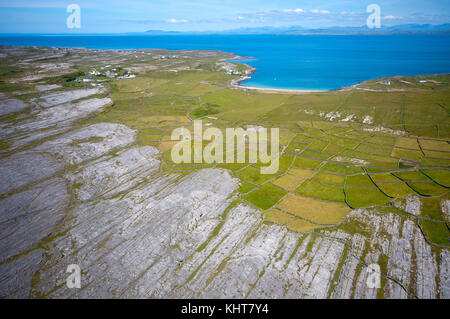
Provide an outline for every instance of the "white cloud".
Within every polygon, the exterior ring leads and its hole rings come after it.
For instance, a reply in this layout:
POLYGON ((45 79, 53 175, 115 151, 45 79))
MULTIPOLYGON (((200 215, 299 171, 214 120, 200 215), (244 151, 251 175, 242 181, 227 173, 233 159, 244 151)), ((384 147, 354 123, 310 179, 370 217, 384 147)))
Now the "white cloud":
POLYGON ((166 21, 169 23, 174 23, 172 24, 183 23, 187 23, 190 21, 183 19, 180 20, 176 19, 173 18, 166 21))
POLYGON ((398 17, 390 15, 386 16, 384 16, 383 19, 387 20, 391 20, 398 19, 398 17))
POLYGON ((303 9, 299 8, 295 9, 290 9, 282 10, 286 13, 304 13, 305 11, 303 9))
POLYGON ((313 9, 309 12, 316 14, 328 14, 331 13, 327 10, 323 10, 313 9))

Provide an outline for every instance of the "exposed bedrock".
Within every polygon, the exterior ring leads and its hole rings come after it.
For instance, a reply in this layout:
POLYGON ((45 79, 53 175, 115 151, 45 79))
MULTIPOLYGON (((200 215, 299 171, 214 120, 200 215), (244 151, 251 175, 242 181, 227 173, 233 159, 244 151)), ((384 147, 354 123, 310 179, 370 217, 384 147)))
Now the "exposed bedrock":
MULTIPOLYGON (((180 298, 184 297, 219 298, 263 297, 272 298, 375 298, 381 293, 384 297, 397 298, 437 296, 436 285, 430 284, 436 275, 432 252, 423 247, 425 243, 414 223, 393 214, 370 213, 364 210, 356 211, 349 218, 365 224, 366 229, 375 229, 369 238, 357 234, 351 235, 340 231, 326 232, 320 235, 295 233, 282 226, 264 224, 261 212, 244 204, 230 206, 237 183, 227 171, 216 169, 201 170, 185 177, 157 173, 151 169, 148 181, 137 184, 129 191, 115 179, 106 178, 109 167, 98 160, 86 166, 76 175, 75 181, 88 180, 96 175, 104 193, 99 192, 95 200, 78 193, 83 200, 70 211, 68 221, 58 230, 65 235, 56 238, 49 247, 50 258, 39 273, 40 282, 34 289, 35 296, 80 298, 101 297, 157 298, 180 298), (367 285, 367 264, 379 262, 382 253, 389 264, 386 283, 382 292, 367 285), (80 290, 68 289, 65 285, 66 276, 65 269, 71 263, 79 264, 83 272, 83 284, 80 290), (115 186, 121 190, 120 197, 118 192, 110 192, 115 186), (98 196, 105 198, 99 202, 98 196)), ((141 149, 132 149, 118 155, 140 157, 141 149)), ((133 168, 123 174, 128 177, 133 168)), ((125 178, 123 184, 128 185, 129 178, 125 178)), ((441 282, 446 288, 448 283, 441 282)))
POLYGON ((93 199, 104 196, 104 197, 113 196, 121 192, 126 191, 138 184, 149 179, 154 174, 158 171, 160 162, 156 158, 158 155, 158 150, 152 147, 133 148, 121 151, 116 154, 100 158, 72 172, 66 174, 67 179, 74 185, 73 191, 76 198, 83 201, 93 199))
POLYGON ((83 100, 76 103, 69 103, 56 106, 48 109, 40 110, 35 114, 31 120, 26 120, 20 124, 3 125, 1 128, 1 134, 0 138, 11 138, 14 149, 43 139, 48 137, 71 129, 71 124, 76 120, 87 117, 88 115, 101 110, 112 102, 109 98, 95 99, 83 100))
POLYGON ((0 159, 0 176, 2 176, 2 181, 0 184, 0 195, 9 192, 17 190, 27 185, 41 181, 49 178, 62 170, 64 166, 49 154, 33 152, 17 153, 9 157, 0 159))
MULTIPOLYGON (((64 213, 65 218, 44 246, 48 259, 42 255, 40 246, 1 265, 2 296, 13 297, 29 293, 35 297, 61 298, 119 297, 142 298, 190 297, 217 298, 263 297, 272 298, 375 298, 380 295, 392 298, 418 297, 423 298, 447 297, 449 288, 447 251, 442 250, 439 266, 436 262, 436 253, 425 241, 415 223, 396 214, 370 212, 361 209, 350 214, 347 218, 362 225, 368 235, 355 234, 351 235, 339 230, 320 234, 303 234, 290 231, 283 226, 264 224, 262 212, 244 204, 232 204, 238 182, 224 169, 205 169, 186 176, 159 173, 158 151, 151 147, 133 147, 110 154, 104 148, 102 157, 86 156, 74 157, 66 142, 97 131, 92 128, 59 139, 59 155, 76 163, 86 162, 74 171, 65 173, 76 203, 64 213), (367 265, 373 263, 383 264, 383 257, 388 268, 382 267, 385 283, 381 290, 367 286, 367 265), (68 289, 65 284, 67 266, 74 263, 82 267, 82 289, 68 289), (33 283, 31 288, 32 274, 40 268, 33 283), (440 273, 441 279, 438 286, 437 277, 440 273)), ((38 236, 21 241, 19 236, 14 241, 17 251, 27 251, 42 239, 38 236)), ((46 186, 39 196, 45 197, 50 192, 54 198, 46 198, 45 202, 52 207, 57 207, 55 202, 64 203, 62 199, 58 200, 57 192, 46 186)), ((6 207, 12 206, 1 225, 11 220, 24 208, 2 203, 6 207)), ((24 191, 4 199, 13 203, 30 201, 18 200, 12 196, 33 197, 24 191)), ((46 207, 46 223, 55 225, 49 217, 61 216, 46 207)), ((52 183, 57 188, 58 179, 50 179, 33 187, 52 183)), ((14 246, 11 242, 3 241, 5 247, 14 246)), ((12 252, 4 256, 4 260, 17 253, 12 252)), ((49 233, 36 229, 35 234, 49 233)))
MULTIPOLYGON (((359 209, 352 212, 345 218, 344 224, 357 225, 357 231, 336 228, 310 233, 293 232, 283 226, 265 223, 262 211, 236 200, 239 181, 226 170, 212 168, 197 171, 188 175, 167 174, 160 170, 160 154, 156 148, 148 146, 140 147, 136 144, 137 132, 124 125, 104 122, 76 128, 74 122, 100 110, 112 102, 107 98, 91 98, 103 90, 82 90, 48 93, 35 101, 29 117, 20 118, 19 123, 1 123, 2 137, 12 142, 10 150, 31 144, 27 148, 0 159, 0 175, 3 179, 0 185, 0 298, 40 297, 57 298, 315 298, 450 298, 449 250, 429 246, 417 225, 422 209, 419 197, 410 196, 402 207, 408 214, 359 209), (71 264, 78 264, 82 271, 82 289, 68 289, 66 267, 71 264), (381 289, 367 285, 371 263, 380 265, 381 289)), ((448 203, 444 200, 441 204, 443 212, 448 212, 448 203)), ((11 99, 0 96, 0 103, 11 99)))
POLYGON ((9 258, 15 256, 36 246, 53 231, 55 225, 60 222, 69 199, 69 195, 67 194, 65 181, 59 178, 55 178, 34 186, 28 189, 8 197, 0 201, 0 205, 2 208, 2 213, 0 217, 0 263, 5 261, 9 258))
MULTIPOLYGON (((420 230, 412 219, 405 219, 394 213, 378 213, 363 211, 358 211, 352 214, 356 221, 364 222, 366 231, 370 232, 369 246, 364 259, 365 264, 379 263, 384 269, 386 284, 382 292, 377 292, 386 298, 435 298, 439 296, 437 288, 438 272, 438 266, 436 262, 436 249, 427 244, 420 230)), ((354 297, 366 298, 370 296, 364 293, 368 274, 361 271, 354 293, 354 297)), ((443 284, 448 287, 448 283, 443 284)))
POLYGON ((56 139, 45 142, 37 147, 33 148, 34 151, 47 152, 53 155, 70 165, 74 165, 79 164, 85 161, 94 159, 115 149, 122 148, 134 142, 136 137, 136 132, 124 125, 108 123, 100 123, 84 127, 76 131, 71 132, 56 139))
MULTIPOLYGON (((67 184, 76 179, 81 170, 71 175, 67 169, 66 164, 77 164, 95 159, 119 148, 126 146, 135 141, 135 132, 122 125, 116 124, 97 124, 83 128, 42 144, 26 151, 16 153, 0 160, 0 173, 3 179, 0 185, 0 205, 1 209, 0 220, 0 297, 28 297, 31 287, 32 276, 45 262, 42 246, 46 241, 52 242, 55 233, 55 229, 67 216, 67 212, 72 196, 68 190, 73 186, 67 184), (70 178, 63 176, 64 171, 70 178)), ((116 186, 127 182, 134 186, 133 181, 138 181, 137 176, 151 173, 158 161, 150 156, 157 154, 154 148, 133 149, 121 152, 114 161, 109 154, 110 162, 106 161, 107 169, 118 169, 123 174, 110 177, 112 171, 102 170, 103 175, 95 173, 96 164, 87 165, 84 171, 87 179, 91 177, 96 180, 92 186, 102 188, 116 186), (111 178, 116 181, 108 182, 111 178)), ((90 186, 86 181, 85 190, 90 186)))
POLYGON ((441 251, 440 260, 441 260, 440 265, 440 297, 444 299, 450 299, 450 254, 448 250, 443 250, 441 251))
POLYGON ((22 255, 8 263, 0 264, 0 298, 18 298, 23 299, 29 297, 31 289, 33 275, 42 267, 45 262, 45 250, 41 249, 37 249, 22 255))
MULTIPOLYGON (((33 103, 28 115, 22 115, 14 122, 0 124, 0 139, 8 139, 12 149, 16 149, 58 134, 64 133, 70 131, 75 121, 85 118, 94 113, 100 111, 112 103, 112 99, 106 98, 91 97, 93 95, 102 93, 105 89, 99 88, 92 89, 83 89, 51 93, 42 97, 33 103)), ((5 115, 1 112, 11 111, 13 106, 19 111, 29 106, 19 100, 13 99, 7 99, 0 95, 0 116, 5 115)))
POLYGON ((0 297, 24 298, 29 296, 33 274, 45 263, 44 249, 37 249, 43 240, 51 236, 57 224, 65 218, 65 210, 68 206, 70 197, 66 189, 66 182, 59 178, 53 178, 1 200, 2 213, 0 219, 0 297))
POLYGON ((163 278, 170 281, 181 263, 196 251, 222 219, 222 214, 231 201, 231 197, 237 182, 224 170, 210 169, 200 171, 178 181, 179 177, 172 175, 162 175, 154 176, 151 181, 139 186, 122 197, 81 203, 71 211, 69 221, 62 229, 66 235, 56 239, 50 251, 52 257, 40 272, 43 279, 38 288, 39 293, 53 297, 71 296, 84 297, 111 297, 128 296, 141 297, 157 294, 160 289, 169 289, 169 285, 163 285, 163 278), (78 263, 87 275, 84 279, 84 289, 77 291, 71 290, 63 286, 54 292, 54 287, 65 281, 65 268, 68 263, 78 263), (112 284, 105 285, 104 281, 112 284))
POLYGON ((22 111, 28 107, 26 103, 21 100, 13 98, 8 98, 2 93, 0 93, 0 116, 3 116, 8 115, 12 113, 16 113, 22 111))
POLYGON ((93 95, 103 93, 105 89, 99 88, 93 88, 91 89, 81 89, 68 91, 64 91, 52 93, 42 96, 39 100, 41 101, 38 103, 44 107, 48 107, 69 102, 87 97, 93 95))
MULTIPOLYGON (((445 220, 450 222, 450 201, 447 196, 425 199, 419 194, 392 200, 393 206, 374 187, 374 183, 394 196, 404 194, 406 185, 386 172, 402 174, 411 186, 438 194, 446 190, 431 181, 425 182, 427 174, 445 184, 444 166, 448 145, 444 142, 445 126, 437 113, 427 120, 437 119, 435 127, 407 125, 408 132, 382 126, 368 126, 373 121, 386 121, 374 113, 357 118, 344 110, 317 112, 322 116, 341 123, 310 122, 312 111, 304 109, 307 118, 297 116, 304 107, 303 96, 268 96, 267 106, 256 95, 248 96, 256 114, 224 102, 226 82, 205 73, 204 67, 216 59, 229 59, 233 55, 208 51, 169 52, 157 50, 106 51, 75 49, 3 47, 0 54, 20 72, 12 72, 0 97, 0 298, 364 298, 450 298, 450 252, 445 247, 432 244, 445 243, 445 220), (198 107, 207 104, 219 107, 206 114, 207 125, 237 126, 249 129, 272 125, 279 126, 284 151, 294 148, 297 158, 285 153, 281 164, 286 170, 282 177, 264 182, 245 167, 235 174, 262 187, 246 195, 239 193, 250 187, 227 170, 216 168, 201 169, 203 165, 172 166, 158 149, 169 151, 168 133, 176 127, 191 126, 184 115, 195 115, 198 107), (337 226, 324 221, 336 215, 328 205, 291 203, 298 218, 281 211, 262 212, 246 201, 261 205, 253 196, 267 196, 267 206, 280 196, 269 183, 298 192, 297 200, 307 196, 338 201, 342 194, 356 206, 381 204, 350 211, 337 226), (81 269, 81 289, 67 288, 67 266, 77 264, 81 269), (101 78, 97 71, 108 72, 111 67, 117 70, 117 76, 101 78), (312 224, 300 219, 313 213, 319 214, 312 224), (361 165, 368 168, 372 181, 363 176, 361 165), (289 230, 283 223, 294 229, 315 229, 306 233, 289 230), (201 75, 194 84, 188 73, 201 75), (434 134, 427 137, 413 134, 430 131, 434 134), (147 72, 158 69, 157 78, 147 72), (124 69, 141 74, 124 74, 124 69), (114 122, 129 123, 134 129, 114 122), (312 167, 321 173, 311 175, 312 167)), ((330 101, 321 99, 312 101, 320 109, 330 101)), ((224 74, 233 64, 222 63, 224 74)), ((343 99, 343 108, 355 103, 343 99)), ((438 103, 440 112, 445 115, 445 107, 438 103)))

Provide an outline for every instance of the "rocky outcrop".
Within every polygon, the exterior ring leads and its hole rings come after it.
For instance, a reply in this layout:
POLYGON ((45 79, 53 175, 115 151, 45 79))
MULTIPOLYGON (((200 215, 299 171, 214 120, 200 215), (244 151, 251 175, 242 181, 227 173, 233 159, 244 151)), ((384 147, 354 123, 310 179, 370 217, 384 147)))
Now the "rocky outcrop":
POLYGON ((122 148, 134 142, 136 137, 136 132, 123 125, 107 123, 101 123, 88 126, 62 136, 54 140, 45 142, 33 149, 33 151, 46 152, 51 154, 70 165, 74 165, 79 164, 85 161, 91 160, 116 149, 122 148))
MULTIPOLYGON (((411 216, 363 209, 352 212, 344 223, 358 223, 364 232, 351 234, 341 230, 304 234, 290 231, 284 226, 265 224, 261 212, 245 204, 233 204, 239 182, 223 169, 204 169, 186 176, 162 173, 159 169, 159 153, 154 147, 133 147, 137 133, 123 125, 99 123, 77 129, 22 152, 3 159, 0 168, 6 178, 1 191, 6 194, 0 203, 5 212, 1 217, 0 296, 8 298, 24 297, 71 298, 326 298, 375 298, 381 296, 392 298, 448 298, 448 250, 440 250, 440 265, 436 261, 436 249, 429 246, 411 216), (69 289, 65 284, 68 264, 78 264, 82 270, 82 289, 69 289), (366 285, 371 263, 381 264, 382 287, 377 289, 366 285)), ((417 216, 421 208, 411 201, 417 216)))
MULTIPOLYGON (((155 147, 137 144, 137 132, 125 125, 109 123, 80 124, 80 120, 100 111, 112 103, 111 99, 97 96, 105 93, 104 89, 65 89, 57 85, 40 83, 29 87, 30 92, 42 95, 25 103, 15 97, 0 94, 0 116, 26 111, 11 117, 4 117, 0 125, 0 137, 3 142, 0 160, 0 298, 326 298, 450 298, 450 255, 448 249, 430 245, 418 225, 422 210, 420 198, 411 196, 404 201, 396 200, 393 206, 354 210, 338 225, 306 233, 290 231, 287 227, 264 222, 264 213, 239 198, 237 190, 241 182, 224 169, 210 168, 183 174, 166 173, 161 168, 161 154, 155 147), (71 289, 66 286, 66 267, 71 264, 78 264, 82 270, 81 289, 71 289), (371 264, 378 264, 379 288, 368 285, 369 277, 374 274, 371 264)), ((28 66, 48 55, 32 51, 24 62, 28 66)), ((19 78, 20 82, 48 76, 39 72, 19 78)), ((441 207, 448 220, 449 200, 443 200, 441 207)), ((20 49, 6 48, 4 54, 22 54, 20 49)), ((64 56, 65 50, 53 48, 55 57, 64 56)), ((64 74, 72 65, 67 64, 54 76, 64 74)), ((123 52, 109 54, 119 62, 123 52)), ((77 49, 74 61, 84 52, 77 49)), ((53 65, 42 63, 51 70, 53 65)), ((204 51, 205 57, 213 53, 204 51)), ((102 64, 104 58, 96 57, 102 64)))
POLYGON ((21 100, 13 98, 9 98, 4 95, 6 94, 0 93, 0 116, 3 116, 8 115, 14 113, 20 112, 29 107, 26 103, 21 100))
POLYGON ((94 88, 90 89, 80 89, 76 90, 64 91, 52 93, 42 96, 39 100, 39 104, 45 108, 61 104, 70 102, 91 96, 92 95, 104 93, 104 89, 98 88, 94 88))
POLYGON ((69 221, 63 228, 64 236, 58 238, 52 245, 50 251, 51 257, 40 273, 41 281, 37 287, 38 293, 54 297, 139 297, 157 295, 160 288, 170 292, 173 287, 166 282, 175 279, 174 274, 178 267, 195 252, 222 220, 221 215, 230 203, 230 196, 236 184, 227 171, 210 169, 198 172, 180 180, 175 176, 159 176, 121 197, 102 200, 95 200, 77 205, 70 213, 69 221), (83 280, 84 289, 73 291, 64 286, 67 262, 79 264, 84 273, 88 274, 83 280), (104 285, 108 281, 113 285, 104 285), (62 284, 61 289, 54 289, 62 284))

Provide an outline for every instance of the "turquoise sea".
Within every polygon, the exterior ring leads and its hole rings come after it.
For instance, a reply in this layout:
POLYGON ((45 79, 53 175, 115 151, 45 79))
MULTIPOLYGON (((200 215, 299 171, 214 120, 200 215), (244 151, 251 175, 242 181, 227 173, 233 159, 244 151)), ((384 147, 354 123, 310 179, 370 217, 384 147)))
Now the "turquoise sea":
POLYGON ((219 50, 231 52, 252 58, 247 63, 258 69, 251 79, 242 83, 249 86, 288 89, 317 90, 331 90, 355 84, 366 80, 395 75, 419 75, 445 73, 450 73, 450 34, 410 35, 362 35, 340 36, 313 35, 309 36, 283 35, 110 35, 0 35, 0 45, 78 47, 101 49, 131 49, 150 48, 219 50))

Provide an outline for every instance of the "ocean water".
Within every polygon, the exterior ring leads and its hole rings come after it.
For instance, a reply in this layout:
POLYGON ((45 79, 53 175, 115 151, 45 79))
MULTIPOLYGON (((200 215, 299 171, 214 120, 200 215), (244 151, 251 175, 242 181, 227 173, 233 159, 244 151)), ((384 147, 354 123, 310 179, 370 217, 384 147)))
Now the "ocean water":
POLYGON ((252 58, 245 62, 258 69, 250 80, 245 81, 243 85, 268 88, 312 90, 331 90, 355 84, 367 80, 383 77, 399 75, 419 75, 445 73, 450 73, 450 34, 435 34, 433 35, 369 35, 335 36, 316 35, 310 36, 278 35, 166 35, 162 36, 148 35, 100 35, 70 36, 6 35, 0 36, 0 45, 79 47, 98 49, 131 49, 150 48, 220 50, 234 53, 252 58))

